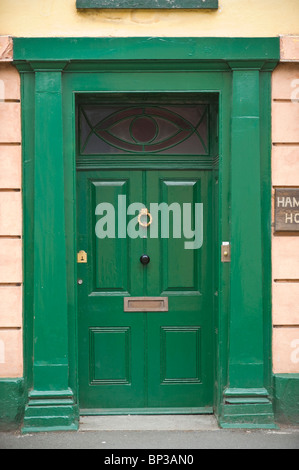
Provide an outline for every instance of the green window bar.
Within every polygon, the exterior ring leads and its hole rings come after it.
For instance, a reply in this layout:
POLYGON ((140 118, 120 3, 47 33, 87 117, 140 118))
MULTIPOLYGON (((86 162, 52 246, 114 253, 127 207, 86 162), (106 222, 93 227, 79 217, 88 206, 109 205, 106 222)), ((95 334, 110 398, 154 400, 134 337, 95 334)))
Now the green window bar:
POLYGON ((77 9, 218 9, 218 0, 76 0, 77 9))

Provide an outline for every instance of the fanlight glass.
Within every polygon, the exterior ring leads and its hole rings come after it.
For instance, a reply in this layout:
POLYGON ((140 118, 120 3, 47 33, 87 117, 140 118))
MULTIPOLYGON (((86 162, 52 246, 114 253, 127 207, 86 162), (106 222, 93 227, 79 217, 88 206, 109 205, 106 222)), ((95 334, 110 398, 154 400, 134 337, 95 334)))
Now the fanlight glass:
POLYGON ((80 106, 79 116, 80 134, 80 151, 81 155, 100 154, 142 154, 207 155, 209 151, 208 123, 209 123, 208 105, 200 104, 193 105, 176 105, 164 107, 156 105, 146 106, 125 106, 88 105, 80 106))

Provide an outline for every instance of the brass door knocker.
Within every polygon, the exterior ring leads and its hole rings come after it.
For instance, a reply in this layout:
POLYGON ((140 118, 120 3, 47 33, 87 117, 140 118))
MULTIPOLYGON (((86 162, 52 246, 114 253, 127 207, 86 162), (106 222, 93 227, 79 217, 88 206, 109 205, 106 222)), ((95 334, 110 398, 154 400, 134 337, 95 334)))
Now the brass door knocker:
POLYGON ((138 216, 138 221, 139 225, 146 228, 147 227, 150 225, 151 225, 153 218, 152 220, 152 216, 148 210, 149 209, 143 208, 140 212, 138 216), (146 222, 141 220, 141 219, 143 216, 146 217, 147 217, 150 219, 146 222))

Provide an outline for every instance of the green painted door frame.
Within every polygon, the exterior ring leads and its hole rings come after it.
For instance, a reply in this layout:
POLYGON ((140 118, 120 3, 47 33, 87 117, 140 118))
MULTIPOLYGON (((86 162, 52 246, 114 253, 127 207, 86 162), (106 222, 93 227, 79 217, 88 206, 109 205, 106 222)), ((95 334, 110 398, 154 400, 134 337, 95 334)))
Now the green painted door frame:
POLYGON ((22 77, 24 224, 24 279, 25 383, 28 393, 23 432, 78 428, 77 322, 76 207, 75 179, 76 175, 76 96, 85 93, 214 93, 219 99, 219 196, 216 202, 219 208, 215 291, 216 339, 215 346, 216 370, 214 411, 222 427, 274 427, 272 397, 271 342, 271 199, 270 157, 271 145, 271 73, 279 59, 279 38, 117 38, 113 39, 91 38, 15 38, 14 43, 14 59, 22 77), (221 242, 230 242, 232 249, 231 263, 220 263, 221 242))

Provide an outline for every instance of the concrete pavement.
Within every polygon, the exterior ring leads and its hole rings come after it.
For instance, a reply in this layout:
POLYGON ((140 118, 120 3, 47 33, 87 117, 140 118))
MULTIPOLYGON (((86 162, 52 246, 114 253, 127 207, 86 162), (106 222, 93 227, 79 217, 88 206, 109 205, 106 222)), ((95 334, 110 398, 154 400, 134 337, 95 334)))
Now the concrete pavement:
MULTIPOLYGON (((110 450, 149 450, 153 451, 158 450, 194 450, 195 455, 197 449, 299 449, 299 427, 281 427, 275 430, 227 430, 219 429, 213 416, 183 415, 179 416, 115 416, 81 417, 80 430, 77 432, 67 432, 37 433, 25 435, 18 433, 0 433, 0 449, 102 449, 101 456, 108 459, 113 455, 122 455, 122 453, 111 453, 110 450)), ((143 452, 145 456, 149 452, 143 452)))

